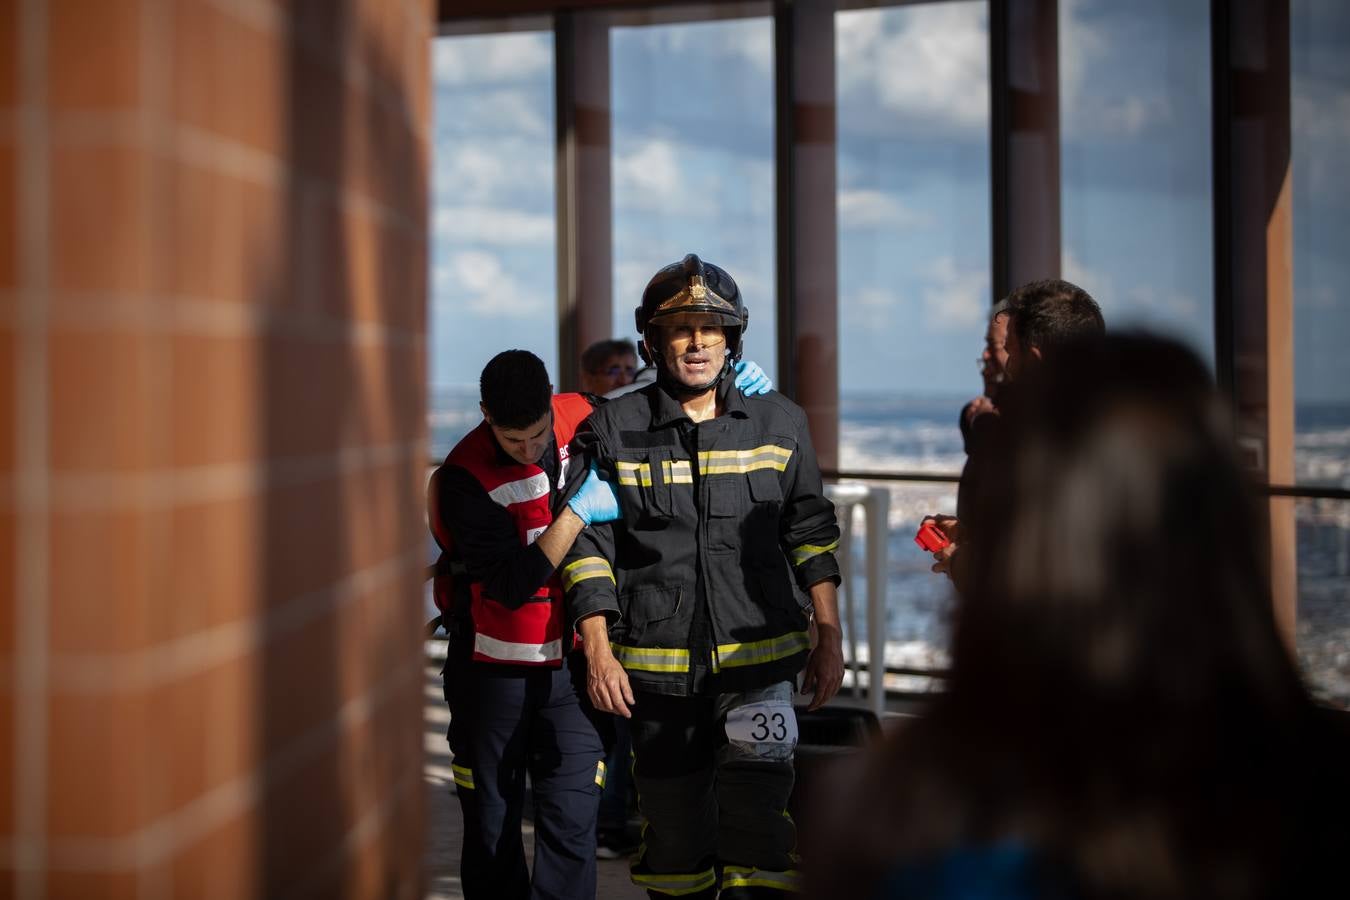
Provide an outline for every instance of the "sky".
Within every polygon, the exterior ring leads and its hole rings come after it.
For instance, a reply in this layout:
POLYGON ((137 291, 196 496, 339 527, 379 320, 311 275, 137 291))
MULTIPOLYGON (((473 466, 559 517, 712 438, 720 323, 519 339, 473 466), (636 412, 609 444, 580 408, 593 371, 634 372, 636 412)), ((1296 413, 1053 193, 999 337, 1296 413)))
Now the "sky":
MULTIPOLYGON (((990 294, 987 4, 981 0, 841 12, 836 17, 841 390, 919 395, 974 394, 980 386, 976 366, 990 294)), ((1213 359, 1208 0, 1060 0, 1060 53, 1063 274, 1096 296, 1111 327, 1145 325, 1179 338, 1213 359)), ((694 251, 732 272, 751 311, 746 354, 775 372, 772 23, 763 18, 611 29, 615 335, 633 337, 632 310, 655 269, 694 251)), ((436 42, 430 352, 432 385, 471 385, 488 357, 510 345, 532 349, 556 369, 552 37, 546 32, 439 38, 436 42)), ((1337 287, 1350 281, 1350 53, 1350 5, 1336 0, 1292 0, 1296 392, 1300 401, 1350 402, 1350 298, 1337 287)))

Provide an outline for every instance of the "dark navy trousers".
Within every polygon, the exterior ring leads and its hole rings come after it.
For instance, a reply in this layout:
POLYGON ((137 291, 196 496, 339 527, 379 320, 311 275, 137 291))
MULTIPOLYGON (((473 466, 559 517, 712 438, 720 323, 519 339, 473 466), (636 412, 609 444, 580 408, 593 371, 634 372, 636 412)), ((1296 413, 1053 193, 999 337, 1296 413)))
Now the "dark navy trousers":
POLYGON ((525 900, 529 898, 594 898, 596 893, 596 821, 603 782, 609 717, 595 712, 585 696, 585 660, 576 652, 561 669, 472 663, 465 647, 457 650, 453 642, 444 675, 444 693, 452 715, 447 737, 454 757, 453 772, 464 821, 461 875, 464 896, 470 900, 525 900), (521 827, 527 772, 532 786, 535 835, 534 874, 532 882, 524 854, 521 827))

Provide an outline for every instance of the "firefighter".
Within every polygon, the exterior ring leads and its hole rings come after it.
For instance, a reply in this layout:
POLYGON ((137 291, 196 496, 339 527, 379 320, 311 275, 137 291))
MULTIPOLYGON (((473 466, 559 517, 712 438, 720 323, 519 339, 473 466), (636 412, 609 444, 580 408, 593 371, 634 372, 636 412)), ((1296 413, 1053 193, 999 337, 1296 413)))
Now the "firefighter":
POLYGON ((588 694, 595 707, 631 719, 639 804, 647 823, 631 877, 652 896, 713 897, 781 896, 798 888, 794 825, 787 814, 797 730, 792 700, 798 673, 815 709, 833 697, 842 680, 843 662, 836 594, 838 526, 822 485, 803 410, 780 395, 741 396, 726 377, 741 352, 748 314, 732 277, 693 254, 655 274, 636 312, 642 358, 657 367, 657 383, 599 407, 576 442, 618 489, 621 518, 582 533, 561 568, 568 620, 584 635, 588 694), (810 640, 808 616, 813 613, 815 644, 810 640))

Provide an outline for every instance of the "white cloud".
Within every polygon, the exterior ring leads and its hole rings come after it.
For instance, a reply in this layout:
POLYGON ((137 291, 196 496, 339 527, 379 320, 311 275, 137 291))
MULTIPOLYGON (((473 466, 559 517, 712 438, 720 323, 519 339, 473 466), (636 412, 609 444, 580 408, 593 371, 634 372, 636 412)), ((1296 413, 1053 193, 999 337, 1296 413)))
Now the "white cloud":
POLYGON ((864 288, 841 297, 841 319, 846 326, 871 330, 883 330, 894 324, 901 310, 902 298, 896 293, 876 288, 864 288))
POLYGON ((773 71, 773 29, 771 20, 763 18, 737 21, 723 21, 650 27, 645 27, 640 30, 655 58, 687 60, 696 55, 722 59, 740 57, 762 72, 767 73, 773 71))
MULTIPOLYGON (((1150 70, 1152 63, 1147 57, 1131 53, 1132 48, 1096 25, 1083 12, 1084 4, 1093 0, 1064 0, 1061 8, 1060 49, 1060 95, 1062 130, 1070 138, 1095 137, 1134 138, 1150 127, 1171 121, 1174 115, 1167 80, 1150 70), (1088 74, 1106 69, 1109 61, 1125 64, 1132 74, 1129 79, 1098 77, 1093 84, 1088 74), (1130 94, 1117 93, 1123 85, 1129 85, 1130 94)), ((1158 47, 1150 47, 1148 52, 1156 52, 1158 47)))
POLYGON ((438 242, 464 243, 471 242, 504 245, 551 245, 554 239, 556 222, 552 216, 499 207, 483 206, 441 206, 434 212, 433 223, 434 239, 438 242))
POLYGON ((449 139, 439 143, 434 151, 433 185, 437 203, 501 206, 508 195, 529 195, 540 198, 550 197, 554 189, 554 176, 552 146, 545 148, 526 141, 496 141, 490 145, 484 141, 459 141, 449 139))
POLYGON ((478 85, 526 80, 552 68, 553 61, 552 35, 540 32, 436 38, 433 42, 433 72, 436 85, 478 85))
POLYGON ((965 331, 978 328, 983 325, 989 309, 989 274, 983 269, 962 269, 953 257, 946 256, 935 259, 923 276, 924 286, 921 295, 924 315, 928 325, 935 331, 965 331))
POLYGON ((930 218, 909 208, 894 194, 872 189, 843 189, 839 192, 838 201, 839 226, 845 229, 886 227, 896 230, 905 230, 929 224, 930 218))
POLYGON ((540 293, 531 293, 510 273, 495 254, 481 251, 464 251, 452 255, 446 263, 435 268, 432 283, 433 300, 439 315, 452 315, 457 311, 498 318, 529 318, 549 315, 553 298, 540 293))
POLYGON ((551 152, 553 129, 552 110, 545 90, 533 89, 506 88, 471 92, 452 88, 439 92, 435 102, 434 123, 437 143, 442 144, 463 137, 500 140, 504 137, 530 137, 545 142, 551 152))
POLYGON ((679 155, 673 142, 665 139, 651 139, 642 143, 632 152, 624 155, 616 154, 613 161, 616 197, 624 208, 656 210, 665 208, 680 197, 685 188, 684 179, 679 160, 679 155))
POLYGON ((987 14, 984 4, 933 4, 894 10, 872 10, 843 13, 837 17, 838 75, 840 92, 874 91, 878 103, 886 112, 924 120, 929 128, 943 125, 964 130, 987 127, 989 111, 987 14))

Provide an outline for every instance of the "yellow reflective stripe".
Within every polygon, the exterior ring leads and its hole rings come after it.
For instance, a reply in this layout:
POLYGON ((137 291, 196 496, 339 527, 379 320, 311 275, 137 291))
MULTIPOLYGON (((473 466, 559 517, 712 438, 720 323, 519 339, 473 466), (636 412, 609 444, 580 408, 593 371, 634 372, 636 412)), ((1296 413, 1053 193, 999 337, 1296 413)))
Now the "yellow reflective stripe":
POLYGON ((806 632, 791 632, 777 637, 751 642, 718 645, 713 654, 713 671, 717 672, 724 668, 739 667, 762 664, 789 657, 801 651, 809 649, 809 639, 806 632))
POLYGON ((793 565, 798 566, 810 559, 821 554, 835 551, 839 545, 838 539, 825 545, 816 545, 804 544, 791 551, 793 565))
POLYGON ((618 461, 616 463, 620 485, 638 486, 638 485, 650 487, 652 484, 650 464, 646 463, 637 463, 618 461))
POLYGON ((773 871, 728 865, 724 867, 721 886, 722 890, 739 887, 763 887, 795 892, 801 890, 801 876, 797 870, 773 871))
POLYGON ((454 783, 458 786, 467 789, 475 789, 471 768, 453 764, 451 766, 454 783))
POLYGON ((601 759, 597 764, 596 774, 594 780, 595 784, 603 789, 605 785, 607 777, 607 770, 606 763, 601 759))
POLYGON ((630 870, 630 877, 634 884, 645 889, 672 896, 681 896, 707 890, 716 885, 716 872, 710 868, 701 872, 690 874, 649 873, 630 870))
POLYGON ((743 474, 761 469, 773 469, 779 471, 784 471, 793 451, 789 448, 767 444, 752 449, 729 451, 703 451, 699 453, 699 465, 701 474, 707 475, 720 474, 743 474))
POLYGON ((612 643, 611 648, 617 660, 627 669, 651 672, 689 672, 689 653, 688 649, 643 648, 633 647, 612 643))
POLYGON ((562 569, 561 573, 564 590, 570 591, 574 586, 582 581, 593 578, 606 577, 614 584, 615 580, 611 565, 607 560, 601 557, 586 557, 570 563, 562 569))
POLYGON ((692 484, 692 469, 689 460, 662 460, 662 474, 666 483, 681 484, 692 484))

